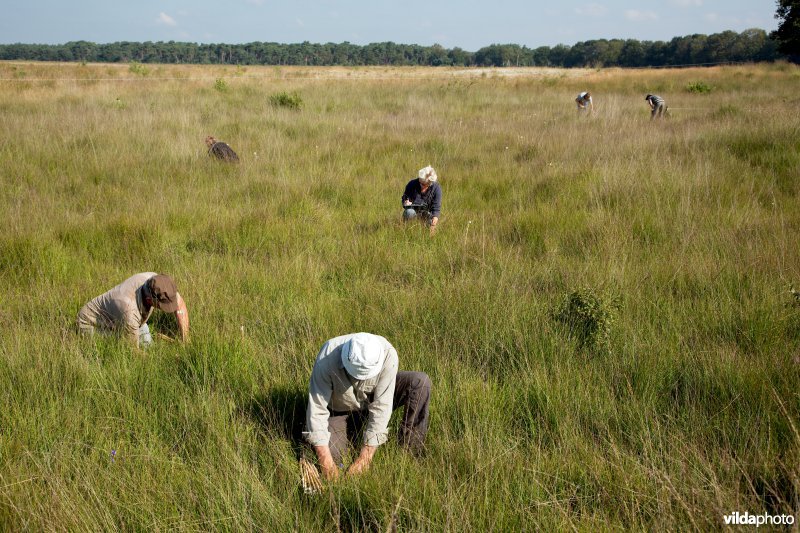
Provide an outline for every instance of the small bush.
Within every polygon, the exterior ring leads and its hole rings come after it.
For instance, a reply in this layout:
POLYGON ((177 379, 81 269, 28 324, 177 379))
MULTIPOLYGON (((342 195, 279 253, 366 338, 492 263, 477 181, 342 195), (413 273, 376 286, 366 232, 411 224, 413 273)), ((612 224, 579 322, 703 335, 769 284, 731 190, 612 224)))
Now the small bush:
POLYGON ((701 81, 691 83, 686 86, 686 91, 692 93, 697 93, 701 94, 705 93, 709 93, 712 91, 713 87, 701 81))
POLYGON ((580 348, 587 348, 591 350, 609 352, 612 331, 615 320, 615 312, 618 307, 617 299, 602 295, 589 288, 584 288, 572 292, 566 296, 562 303, 555 309, 553 316, 555 320, 567 326, 571 337, 576 339, 580 348))
POLYGON ((226 81, 222 78, 217 78, 214 83, 214 89, 222 93, 228 92, 229 88, 229 86, 226 81))
POLYGON ((136 75, 143 76, 143 77, 148 75, 150 71, 147 67, 138 62, 131 62, 129 66, 129 71, 136 75))
POLYGON ((303 103, 302 99, 298 93, 293 93, 281 92, 271 95, 269 98, 270 103, 276 107, 284 107, 298 110, 302 108, 303 103))

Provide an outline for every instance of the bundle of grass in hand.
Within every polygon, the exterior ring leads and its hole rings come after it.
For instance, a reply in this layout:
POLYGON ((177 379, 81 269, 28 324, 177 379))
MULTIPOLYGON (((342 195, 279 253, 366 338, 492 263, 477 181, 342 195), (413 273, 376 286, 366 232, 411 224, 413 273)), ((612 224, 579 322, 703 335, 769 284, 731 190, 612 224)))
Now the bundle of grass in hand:
POLYGON ((322 483, 319 472, 314 464, 303 455, 300 459, 299 462, 301 478, 301 483, 304 494, 312 495, 319 494, 322 490, 322 483))

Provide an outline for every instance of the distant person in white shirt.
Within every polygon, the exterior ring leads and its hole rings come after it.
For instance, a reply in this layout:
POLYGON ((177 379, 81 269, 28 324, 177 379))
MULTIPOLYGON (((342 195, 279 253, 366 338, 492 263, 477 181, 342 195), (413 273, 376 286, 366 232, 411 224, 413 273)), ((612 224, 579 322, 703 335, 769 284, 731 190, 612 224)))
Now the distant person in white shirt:
POLYGON ((576 97, 575 101, 579 112, 593 112, 593 106, 592 97, 589 91, 585 91, 587 92, 582 92, 576 97))

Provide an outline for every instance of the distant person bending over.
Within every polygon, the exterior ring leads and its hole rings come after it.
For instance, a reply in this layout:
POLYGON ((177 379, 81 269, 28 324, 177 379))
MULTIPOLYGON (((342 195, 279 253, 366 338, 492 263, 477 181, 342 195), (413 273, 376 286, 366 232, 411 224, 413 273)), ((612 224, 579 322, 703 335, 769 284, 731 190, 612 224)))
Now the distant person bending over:
POLYGON ((582 92, 576 97, 575 101, 579 112, 593 112, 593 104, 591 94, 588 92, 582 92))
POLYGON ((359 454, 346 471, 348 475, 360 474, 369 468, 377 448, 387 441, 389 421, 393 411, 403 406, 404 410, 397 438, 399 445, 416 455, 423 453, 429 420, 430 380, 424 372, 398 371, 399 363, 396 350, 384 337, 364 332, 339 336, 329 340, 321 347, 314 364, 310 380, 306 424, 302 436, 314 448, 324 477, 329 480, 337 478, 345 454, 351 447, 351 439, 357 436, 363 439, 359 454))
POLYGON ((137 347, 152 344, 152 338, 147 322, 154 308, 175 314, 179 332, 182 340, 187 342, 189 333, 189 323, 188 312, 185 303, 177 291, 173 281, 169 276, 152 272, 147 272, 134 275, 115 287, 85 304, 78 314, 77 325, 79 332, 89 336, 97 332, 107 334, 120 334, 134 343, 137 347))
POLYGON ((655 118, 662 118, 666 116, 667 106, 664 99, 657 95, 647 94, 645 99, 648 103, 651 109, 651 120, 655 118))
POLYGON ((208 154, 209 156, 213 155, 218 159, 229 162, 239 162, 239 156, 233 151, 229 145, 224 142, 218 140, 212 136, 208 136, 205 141, 208 147, 208 154))
POLYGON ((413 179, 406 185, 402 200, 404 210, 403 217, 404 221, 420 218, 429 225, 431 233, 434 234, 441 213, 442 191, 436 172, 430 165, 418 171, 418 179, 413 179))

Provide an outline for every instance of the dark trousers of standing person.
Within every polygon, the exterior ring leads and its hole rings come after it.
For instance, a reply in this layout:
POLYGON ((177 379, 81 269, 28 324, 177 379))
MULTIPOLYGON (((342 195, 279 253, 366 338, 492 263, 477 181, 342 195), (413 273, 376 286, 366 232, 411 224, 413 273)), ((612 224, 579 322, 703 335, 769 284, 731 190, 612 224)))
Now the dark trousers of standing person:
MULTIPOLYGON (((404 413, 398 436, 399 445, 406 448, 415 455, 421 454, 424 450, 424 443, 428 428, 429 420, 429 405, 431 389, 431 382, 428 376, 424 372, 404 371, 397 372, 392 411, 404 406, 404 413)), ((347 413, 335 412, 329 417, 328 430, 331 434, 329 446, 333 459, 337 465, 342 465, 342 458, 351 446, 349 436, 360 436, 369 416, 368 411, 355 411, 347 413)))

